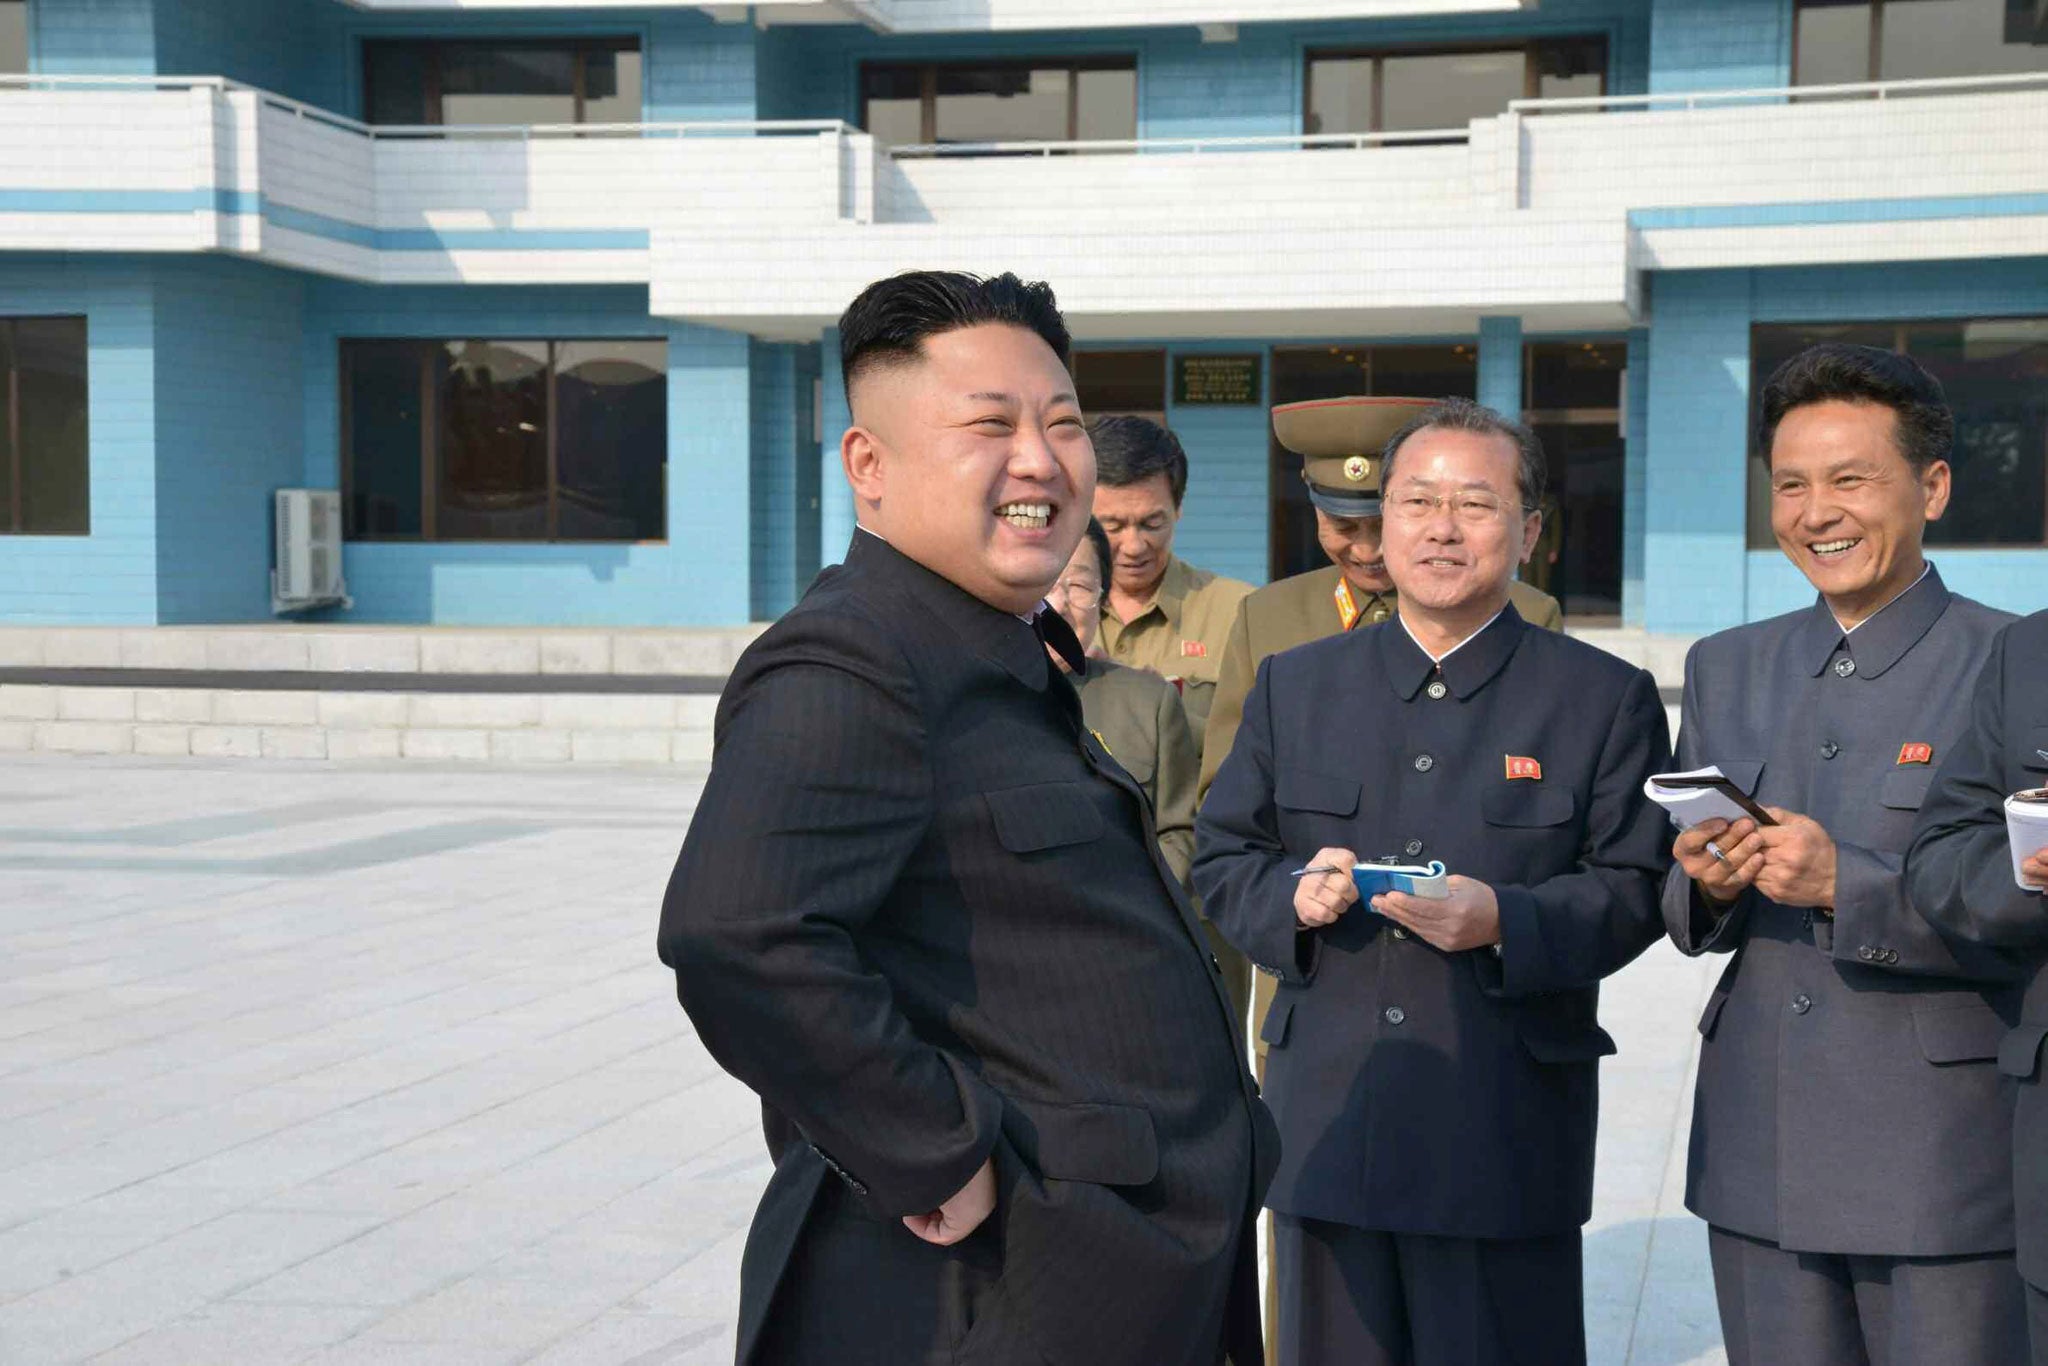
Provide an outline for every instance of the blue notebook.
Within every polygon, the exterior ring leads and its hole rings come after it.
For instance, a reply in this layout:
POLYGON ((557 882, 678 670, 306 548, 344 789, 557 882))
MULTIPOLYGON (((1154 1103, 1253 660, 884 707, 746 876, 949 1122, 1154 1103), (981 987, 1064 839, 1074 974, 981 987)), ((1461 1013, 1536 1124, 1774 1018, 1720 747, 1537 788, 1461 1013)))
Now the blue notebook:
MULTIPOLYGON (((1368 903, 1373 896, 1389 891, 1398 891, 1426 899, 1445 899, 1448 895, 1446 867, 1441 861, 1432 861, 1427 866, 1362 863, 1353 868, 1353 879, 1359 890, 1362 902, 1368 903)), ((1300 876, 1310 871, 1304 867, 1293 875, 1300 876)))

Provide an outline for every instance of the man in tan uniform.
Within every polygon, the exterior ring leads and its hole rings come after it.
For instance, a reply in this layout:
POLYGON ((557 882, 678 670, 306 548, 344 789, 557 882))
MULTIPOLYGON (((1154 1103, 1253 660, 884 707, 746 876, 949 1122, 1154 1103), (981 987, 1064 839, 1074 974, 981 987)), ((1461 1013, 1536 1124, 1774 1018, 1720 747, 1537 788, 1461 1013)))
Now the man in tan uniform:
POLYGON ((1253 591, 1251 585, 1191 566, 1171 552, 1188 476, 1187 458, 1173 432, 1141 417, 1119 416, 1100 419, 1089 428, 1097 456, 1098 480, 1093 509, 1112 545, 1111 578, 1102 613, 1102 648, 1111 661, 1157 673, 1179 684, 1190 724, 1199 744, 1215 689, 1225 638, 1238 605, 1253 591))
MULTIPOLYGON (((1319 539, 1333 565, 1277 581, 1244 596, 1231 625, 1206 726, 1197 798, 1198 804, 1232 747, 1259 664, 1269 655, 1394 616, 1396 591, 1382 558, 1381 453, 1388 439, 1434 403, 1435 399, 1348 397, 1278 405, 1272 410, 1275 434, 1281 445, 1304 458, 1303 476, 1316 517, 1319 539)), ((1562 611, 1555 599, 1520 582, 1510 583, 1510 601, 1528 623, 1561 631, 1562 611)), ((1250 1020, 1256 1049, 1255 1068, 1263 1082, 1266 1045, 1260 1038, 1277 980, 1263 972, 1252 974, 1250 1020)), ((1267 1361, 1277 1361, 1275 1283, 1269 1279, 1264 1296, 1267 1361)), ((1267 1263, 1273 1261, 1271 1224, 1262 1216, 1267 1263)))

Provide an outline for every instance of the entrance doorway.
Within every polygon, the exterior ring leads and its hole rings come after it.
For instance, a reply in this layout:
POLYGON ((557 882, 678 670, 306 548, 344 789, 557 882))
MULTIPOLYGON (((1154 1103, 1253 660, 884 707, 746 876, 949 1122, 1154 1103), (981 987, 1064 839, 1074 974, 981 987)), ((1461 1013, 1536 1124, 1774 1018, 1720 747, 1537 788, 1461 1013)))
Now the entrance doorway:
POLYGON ((1622 423, 1627 347, 1613 339, 1529 343, 1525 348, 1524 418, 1543 443, 1549 469, 1544 531, 1521 577, 1559 599, 1574 625, 1620 625, 1625 481, 1625 440, 1622 423))

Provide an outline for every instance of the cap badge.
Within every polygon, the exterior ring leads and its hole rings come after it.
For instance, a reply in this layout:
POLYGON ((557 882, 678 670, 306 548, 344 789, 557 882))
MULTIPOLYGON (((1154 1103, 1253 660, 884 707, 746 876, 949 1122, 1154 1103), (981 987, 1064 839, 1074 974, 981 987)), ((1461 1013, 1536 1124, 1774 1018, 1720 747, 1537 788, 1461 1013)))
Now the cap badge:
POLYGON ((1371 474, 1371 460, 1363 456, 1352 456, 1345 460, 1343 467, 1344 478, 1352 482, 1362 482, 1371 474))
POLYGON ((1542 780, 1542 771, 1540 762, 1534 758, 1509 755, 1505 757, 1506 778, 1511 781, 1519 779, 1542 780))
POLYGON ((1902 745, 1896 762, 1898 766, 1911 765, 1927 765, 1932 763, 1934 755, 1933 746, 1923 743, 1907 743, 1902 745))

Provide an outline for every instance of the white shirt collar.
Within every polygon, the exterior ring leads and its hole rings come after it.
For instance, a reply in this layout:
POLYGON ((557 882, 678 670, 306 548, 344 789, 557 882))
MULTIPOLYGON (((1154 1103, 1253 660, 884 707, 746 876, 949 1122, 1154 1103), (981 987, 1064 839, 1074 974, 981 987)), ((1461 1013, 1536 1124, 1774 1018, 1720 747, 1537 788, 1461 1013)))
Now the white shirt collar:
MULTIPOLYGON (((1851 635, 1902 598, 1921 582, 1931 570, 1933 564, 1929 561, 1923 564, 1923 572, 1906 589, 1902 590, 1877 610, 1853 626, 1843 628, 1845 636, 1851 635)), ((1839 627, 1840 622, 1837 616, 1836 620, 1839 627)))
POLYGON ((1478 628, 1441 655, 1433 655, 1419 641, 1404 619, 1399 618, 1403 629, 1418 648, 1438 665, 1462 648, 1493 624, 1506 611, 1504 606, 1478 628))

